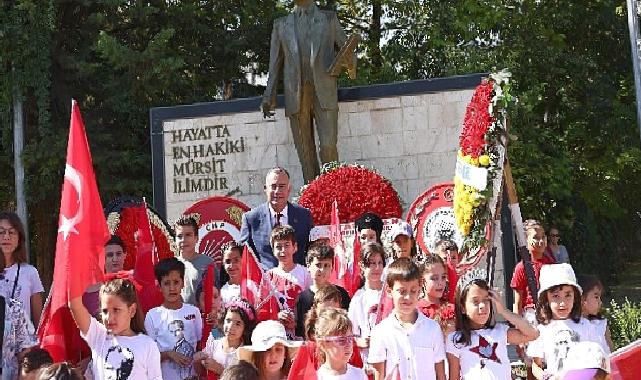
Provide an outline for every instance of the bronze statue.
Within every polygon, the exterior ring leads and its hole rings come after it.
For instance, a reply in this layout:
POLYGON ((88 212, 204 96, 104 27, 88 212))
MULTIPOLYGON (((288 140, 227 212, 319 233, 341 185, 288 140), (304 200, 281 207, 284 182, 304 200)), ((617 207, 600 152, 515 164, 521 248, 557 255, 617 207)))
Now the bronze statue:
POLYGON ((348 39, 339 22, 335 12, 320 10, 313 0, 295 0, 296 6, 291 14, 275 20, 271 38, 269 76, 262 103, 263 112, 266 117, 271 115, 276 103, 276 89, 282 69, 283 73, 285 104, 285 114, 289 119, 295 145, 301 165, 305 182, 312 180, 320 173, 312 124, 312 117, 315 121, 320 146, 318 154, 322 163, 338 161, 337 142, 338 101, 337 90, 337 78, 343 67, 347 68, 352 79, 356 77, 356 56, 354 50, 359 38, 354 36, 348 39))

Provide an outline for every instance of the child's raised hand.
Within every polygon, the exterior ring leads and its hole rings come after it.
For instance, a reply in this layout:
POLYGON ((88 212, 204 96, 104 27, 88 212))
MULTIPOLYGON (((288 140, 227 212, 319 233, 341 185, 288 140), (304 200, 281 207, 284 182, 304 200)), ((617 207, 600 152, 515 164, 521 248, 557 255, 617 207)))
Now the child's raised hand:
POLYGON ((501 299, 501 298, 497 292, 493 290, 490 290, 489 293, 490 299, 491 299, 494 306, 495 311, 499 314, 502 315, 505 313, 506 309, 501 299))

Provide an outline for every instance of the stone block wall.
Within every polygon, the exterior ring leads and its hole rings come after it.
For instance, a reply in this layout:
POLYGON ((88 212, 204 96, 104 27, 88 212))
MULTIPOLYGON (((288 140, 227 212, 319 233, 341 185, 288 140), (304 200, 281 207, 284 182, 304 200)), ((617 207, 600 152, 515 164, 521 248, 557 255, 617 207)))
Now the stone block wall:
MULTIPOLYGON (((197 200, 213 195, 229 195, 253 207, 264 201, 263 184, 266 171, 273 166, 282 166, 291 173, 294 198, 304 181, 288 122, 282 107, 277 109, 274 119, 264 119, 258 107, 259 98, 234 101, 172 108, 153 109, 151 113, 154 168, 154 206, 171 221, 197 200)), ((339 93, 338 146, 340 162, 361 164, 374 169, 390 180, 399 194, 405 211, 417 196, 432 185, 453 180, 459 135, 466 107, 481 76, 465 76, 466 83, 448 87, 441 82, 430 82, 425 85, 429 91, 403 91, 417 82, 376 87, 374 93, 368 88, 352 88, 339 93), (361 95, 369 90, 366 98, 361 95)), ((461 78, 443 78, 455 82, 461 78)))

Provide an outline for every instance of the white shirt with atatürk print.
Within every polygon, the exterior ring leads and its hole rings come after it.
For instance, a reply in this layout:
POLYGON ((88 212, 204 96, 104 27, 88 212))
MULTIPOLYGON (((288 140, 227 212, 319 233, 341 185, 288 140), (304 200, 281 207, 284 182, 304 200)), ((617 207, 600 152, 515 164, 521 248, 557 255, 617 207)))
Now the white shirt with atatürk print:
MULTIPOLYGON (((145 329, 147 333, 156 343, 160 352, 175 351, 191 359, 195 354, 197 342, 201 339, 203 325, 200 310, 194 306, 189 304, 184 304, 180 309, 170 309, 160 306, 152 309, 148 311, 145 319, 145 329)), ((181 366, 174 362, 169 360, 164 360, 161 365, 163 378, 168 379, 182 380, 195 375, 193 365, 181 366)))
POLYGON ((143 334, 132 336, 115 336, 108 333, 106 327, 92 317, 87 334, 82 336, 90 347, 92 354, 91 370, 93 374, 93 379, 100 380, 163 380, 160 364, 160 353, 157 346, 151 338, 143 334))
POLYGON ((587 319, 581 318, 578 324, 570 319, 562 320, 552 320, 548 325, 540 324, 537 327, 540 333, 539 337, 535 340, 529 343, 527 350, 527 355, 533 358, 542 358, 546 365, 546 373, 553 374, 557 374, 561 372, 568 352, 571 346, 581 341, 592 341, 598 343, 598 339, 596 339, 594 328, 587 319))

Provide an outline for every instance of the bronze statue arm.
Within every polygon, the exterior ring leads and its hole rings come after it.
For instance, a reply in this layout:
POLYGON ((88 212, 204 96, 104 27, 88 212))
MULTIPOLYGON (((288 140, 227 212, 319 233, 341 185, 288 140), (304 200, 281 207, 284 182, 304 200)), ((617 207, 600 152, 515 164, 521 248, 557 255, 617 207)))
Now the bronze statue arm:
POLYGON ((273 25, 270 47, 270 58, 268 75, 268 79, 261 106, 265 118, 272 115, 272 111, 276 105, 276 88, 280 76, 280 72, 283 66, 284 56, 282 49, 278 31, 278 20, 276 20, 273 25))
MULTIPOLYGON (((335 48, 337 52, 344 46, 348 39, 346 34, 340 23, 336 14, 335 13, 332 22, 337 37, 336 39, 337 45, 335 48)), ((345 66, 348 71, 350 79, 355 79, 357 74, 357 58, 355 50, 351 55, 350 59, 347 60, 347 65, 345 66)))

